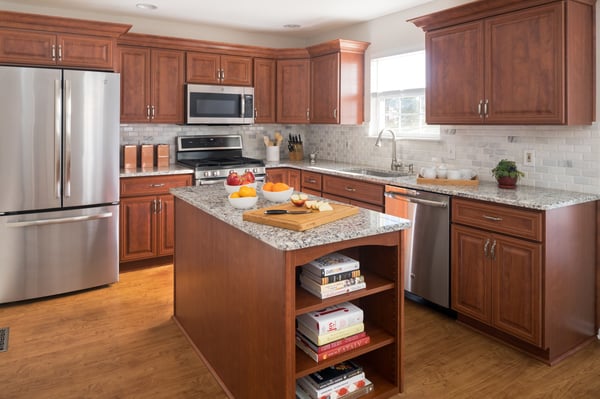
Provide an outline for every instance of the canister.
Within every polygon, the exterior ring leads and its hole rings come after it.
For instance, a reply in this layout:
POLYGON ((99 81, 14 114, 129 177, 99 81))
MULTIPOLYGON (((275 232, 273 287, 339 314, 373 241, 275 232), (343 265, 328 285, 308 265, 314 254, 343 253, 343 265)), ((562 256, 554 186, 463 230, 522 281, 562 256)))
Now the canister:
POLYGON ((137 166, 137 145, 122 145, 122 167, 126 169, 135 169, 137 166))
POLYGON ((154 167, 154 146, 150 144, 144 144, 140 145, 140 167, 143 168, 150 168, 154 167))
POLYGON ((169 145, 167 144, 157 144, 155 147, 156 162, 156 166, 159 167, 168 167, 170 162, 169 155, 169 145))

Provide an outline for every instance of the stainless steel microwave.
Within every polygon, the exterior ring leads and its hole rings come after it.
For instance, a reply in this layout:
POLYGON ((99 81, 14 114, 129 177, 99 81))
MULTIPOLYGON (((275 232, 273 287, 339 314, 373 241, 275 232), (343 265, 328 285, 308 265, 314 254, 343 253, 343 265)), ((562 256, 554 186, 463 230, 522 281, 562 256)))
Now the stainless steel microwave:
POLYGON ((186 124, 254 124, 254 87, 242 87, 210 85, 187 84, 186 97, 186 124))

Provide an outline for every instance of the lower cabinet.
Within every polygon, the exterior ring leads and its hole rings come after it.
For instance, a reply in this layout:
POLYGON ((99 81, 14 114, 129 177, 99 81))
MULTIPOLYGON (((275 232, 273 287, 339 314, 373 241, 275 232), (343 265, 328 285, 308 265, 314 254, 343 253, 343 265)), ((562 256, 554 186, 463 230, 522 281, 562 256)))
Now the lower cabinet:
POLYGON ((595 206, 593 202, 544 211, 533 210, 455 197, 452 202, 451 295, 453 309, 457 311, 459 320, 526 352, 551 365, 567 356, 592 339, 595 331, 595 240, 595 206))
POLYGON ((169 188, 191 185, 192 175, 170 175, 168 176, 130 177, 121 179, 120 222, 120 262, 133 261, 165 256, 173 254, 174 246, 174 219, 173 208, 174 202, 173 197, 169 192, 169 188))
POLYGON ((267 171, 267 180, 271 182, 282 182, 287 184, 292 187, 297 191, 301 191, 301 185, 300 181, 301 171, 296 169, 290 168, 269 168, 267 171))
POLYGON ((384 213, 384 185, 380 184, 336 176, 323 175, 322 187, 323 197, 334 200, 347 203, 368 209, 384 213))

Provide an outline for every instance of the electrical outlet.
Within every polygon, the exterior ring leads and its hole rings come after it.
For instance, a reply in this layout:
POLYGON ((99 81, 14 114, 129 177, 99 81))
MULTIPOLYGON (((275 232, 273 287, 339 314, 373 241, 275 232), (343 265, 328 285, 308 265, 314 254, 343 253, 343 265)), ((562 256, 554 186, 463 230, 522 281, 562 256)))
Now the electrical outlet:
POLYGON ((447 150, 446 159, 451 160, 455 160, 456 156, 455 148, 455 144, 448 143, 447 146, 446 144, 447 150))
POLYGON ((526 166, 534 166, 535 164, 535 151, 530 149, 528 150, 524 150, 524 155, 523 164, 526 166))

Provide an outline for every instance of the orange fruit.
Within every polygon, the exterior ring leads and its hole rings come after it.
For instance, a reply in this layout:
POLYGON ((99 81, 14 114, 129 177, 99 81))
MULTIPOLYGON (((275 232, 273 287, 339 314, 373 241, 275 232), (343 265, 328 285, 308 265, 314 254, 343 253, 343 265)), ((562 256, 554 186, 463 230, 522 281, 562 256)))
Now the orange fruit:
POLYGON ((240 196, 239 192, 233 192, 230 196, 230 198, 240 198, 240 196))
POLYGON ((266 182, 263 186, 263 190, 266 191, 272 191, 274 184, 275 183, 270 182, 266 182))
POLYGON ((247 186, 242 186, 238 191, 240 197, 255 197, 256 195, 256 191, 254 188, 247 186))
POLYGON ((289 189, 289 187, 287 184, 283 183, 275 183, 273 186, 272 191, 276 192, 285 191, 289 189))

